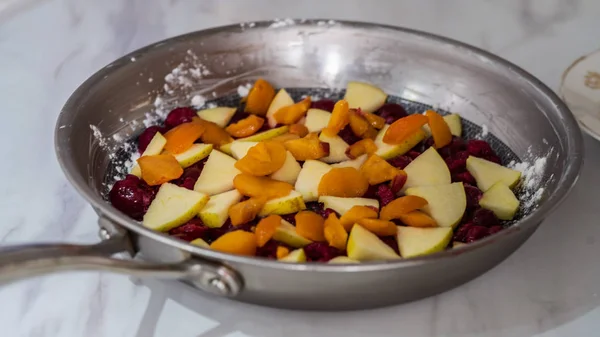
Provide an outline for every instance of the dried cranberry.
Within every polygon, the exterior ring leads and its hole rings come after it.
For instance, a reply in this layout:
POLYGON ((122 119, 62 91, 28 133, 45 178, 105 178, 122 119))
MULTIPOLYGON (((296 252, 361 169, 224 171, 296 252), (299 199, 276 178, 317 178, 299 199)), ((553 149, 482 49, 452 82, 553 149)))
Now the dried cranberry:
POLYGON ((314 242, 304 247, 304 250, 308 261, 326 262, 338 256, 344 255, 344 252, 336 248, 330 246, 326 243, 318 242, 314 242))
POLYGON ((147 128, 142 132, 138 138, 138 150, 140 154, 144 152, 154 136, 158 132, 164 133, 165 131, 162 127, 158 126, 152 126, 147 128))
POLYGON ((349 125, 348 126, 344 127, 338 134, 344 141, 350 145, 352 145, 362 139, 360 138, 354 134, 349 125))
POLYGON ((487 227, 500 226, 501 224, 499 220, 496 216, 492 211, 485 209, 481 208, 476 210, 473 216, 472 221, 474 225, 487 227))
POLYGON ((269 240, 264 246, 260 247, 257 248, 256 252, 256 256, 264 257, 267 258, 272 259, 276 259, 277 257, 277 248, 284 245, 278 242, 273 240, 269 240))
POLYGON ((307 203, 306 204, 307 210, 313 211, 314 212, 320 215, 324 218, 326 219, 329 215, 329 214, 334 213, 339 216, 334 210, 329 208, 325 209, 323 203, 313 202, 309 202, 307 203))
POLYGON ((476 184, 476 182, 474 178, 469 172, 466 171, 464 172, 452 175, 452 181, 455 182, 461 182, 469 184, 476 184))
POLYGON ((466 151, 462 151, 455 154, 445 158, 445 161, 451 173, 451 174, 455 174, 464 172, 465 169, 466 171, 466 161, 470 154, 466 151))
POLYGON ((385 206, 391 202, 395 199, 395 196, 390 187, 384 184, 380 184, 378 187, 377 195, 379 199, 380 203, 380 207, 381 207, 385 206))
POLYGON ((157 191, 157 187, 148 186, 144 181, 133 175, 129 175, 124 179, 116 182, 109 193, 109 198, 112 205, 116 208, 136 220, 141 220, 155 196, 157 191))
MULTIPOLYGON (((238 122, 243 119, 247 118, 249 115, 249 114, 244 112, 243 109, 237 109, 237 110, 232 117, 229 122, 229 124, 237 123, 238 122)), ((262 125, 267 124, 269 123, 265 123, 262 125)))
POLYGON ((484 158, 485 159, 489 161, 493 162, 497 164, 502 165, 500 157, 499 157, 496 155, 489 155, 484 158))
POLYGON ((489 160, 499 160, 498 156, 487 142, 482 140, 469 140, 467 144, 467 150, 471 155, 489 160))
POLYGON ((462 138, 454 136, 453 135, 451 143, 439 149, 438 148, 438 152, 442 158, 447 158, 456 154, 462 151, 466 151, 466 145, 462 138))
POLYGON ((422 152, 412 150, 407 153, 407 156, 414 160, 415 159, 422 154, 420 153, 422 152))
POLYGON ((188 189, 193 190, 195 184, 198 178, 202 171, 204 164, 207 159, 205 159, 185 169, 184 168, 184 172, 181 177, 172 182, 177 185, 188 189))
POLYGON ((380 108, 377 113, 378 114, 385 119, 387 124, 391 124, 397 120, 408 115, 405 109, 401 105, 393 103, 387 103, 380 108))
POLYGON ((501 226, 493 226, 488 229, 488 235, 490 235, 494 234, 503 230, 503 227, 501 226))
POLYGON ((311 103, 311 108, 324 110, 330 112, 332 112, 335 104, 336 103, 332 100, 327 99, 324 99, 312 102, 311 103))
POLYGON ((395 251, 398 255, 400 254, 398 245, 395 236, 386 236, 382 237, 379 237, 380 239, 395 251))
POLYGON ((466 196, 467 204, 467 209, 474 209, 479 207, 479 201, 481 198, 483 194, 483 192, 476 187, 473 186, 468 184, 463 184, 466 196))
POLYGON ((295 225, 295 213, 291 214, 289 214, 281 215, 282 219, 287 221, 292 224, 295 225))
POLYGON ((400 169, 404 169, 412 160, 412 158, 407 156, 401 155, 388 160, 389 163, 393 166, 400 169))
POLYGON ((171 235, 179 238, 188 242, 199 238, 210 241, 211 237, 210 236, 211 229, 203 224, 202 220, 198 218, 194 218, 185 224, 170 230, 169 233, 171 235))
POLYGON ((455 232, 453 236, 453 241, 464 242, 466 242, 467 233, 472 226, 472 224, 470 223, 466 223, 458 228, 455 232))
POLYGON ((376 199, 378 198, 377 194, 378 188, 379 185, 370 185, 367 190, 363 196, 365 198, 376 199))
POLYGON ((485 237, 488 235, 488 230, 485 226, 472 225, 468 230, 464 242, 468 243, 476 241, 485 237))
POLYGON ((176 108, 171 111, 167 116, 164 123, 166 128, 170 129, 174 127, 184 123, 191 122, 193 117, 197 116, 196 112, 197 111, 189 107, 179 107, 181 108, 176 108))

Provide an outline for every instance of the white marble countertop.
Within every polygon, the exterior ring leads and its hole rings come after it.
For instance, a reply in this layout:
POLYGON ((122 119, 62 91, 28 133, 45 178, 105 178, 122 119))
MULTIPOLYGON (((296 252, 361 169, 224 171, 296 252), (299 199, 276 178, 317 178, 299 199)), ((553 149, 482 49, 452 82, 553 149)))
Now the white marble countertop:
MULTIPOLYGON (((2 5, 0 15, 0 101, 4 102, 0 138, 2 145, 0 209, 5 217, 0 227, 0 240, 3 244, 42 241, 97 242, 96 215, 66 181, 57 164, 53 148, 53 124, 62 105, 74 89, 93 72, 123 54, 160 39, 216 25, 286 17, 313 17, 370 21, 406 26, 448 36, 492 51, 525 68, 556 90, 563 70, 577 57, 599 48, 600 4, 597 0, 476 0, 444 1, 357 0, 257 1, 112 0, 98 1, 75 0, 21 1, 16 8, 2 5)), ((338 313, 313 313, 280 311, 205 297, 178 284, 148 280, 136 281, 124 276, 88 272, 54 275, 20 282, 0 289, 0 335, 13 337, 28 336, 76 337, 163 336, 252 336, 256 337, 293 336, 544 336, 597 336, 600 329, 600 227, 597 220, 600 215, 600 184, 595 179, 600 166, 600 143, 586 136, 586 159, 581 178, 571 195, 520 250, 494 269, 474 281, 439 296, 404 305, 371 311, 338 313)))

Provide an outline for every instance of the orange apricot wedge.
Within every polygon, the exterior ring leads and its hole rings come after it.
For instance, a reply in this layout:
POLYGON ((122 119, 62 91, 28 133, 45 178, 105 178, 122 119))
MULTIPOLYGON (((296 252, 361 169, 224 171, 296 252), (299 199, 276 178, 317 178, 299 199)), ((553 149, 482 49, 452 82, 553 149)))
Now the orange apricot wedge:
POLYGON ((327 127, 322 130, 324 134, 331 137, 337 135, 349 122, 350 116, 349 105, 346 100, 339 100, 335 105, 328 123, 327 127))
POLYGON ((385 120, 383 117, 376 115, 375 114, 361 111, 360 113, 367 121, 372 127, 378 130, 383 128, 385 125, 385 120))
POLYGON ((364 154, 371 155, 377 151, 377 147, 372 139, 367 138, 359 141, 349 146, 346 150, 346 155, 351 159, 355 159, 360 156, 364 154))
POLYGON ((201 123, 194 121, 190 122, 184 123, 177 126, 165 133, 166 143, 164 147, 165 151, 172 154, 178 154, 183 152, 190 148, 197 139, 201 138, 201 137, 205 131, 205 127, 201 123))
POLYGON ((255 115, 250 115, 250 116, 241 120, 236 123, 233 123, 226 127, 224 130, 232 136, 238 138, 248 137, 256 133, 262 127, 264 123, 264 119, 255 115))
POLYGON ((358 224, 372 233, 381 236, 387 236, 396 235, 397 231, 396 225, 393 222, 379 219, 373 219, 363 218, 358 221, 358 224))
POLYGON ((215 123, 209 121, 201 120, 199 119, 198 123, 202 124, 205 129, 201 137, 202 142, 206 144, 212 144, 218 147, 232 142, 233 138, 225 130, 215 123))
POLYGON ((287 256, 290 252, 289 248, 282 246, 278 246, 276 250, 276 255, 277 259, 281 259, 287 256))
POLYGON ((362 219, 370 219, 378 217, 378 212, 374 208, 366 206, 356 205, 351 208, 345 213, 341 216, 340 221, 345 230, 349 233, 353 225, 362 219))
POLYGON ((297 161, 316 160, 325 157, 329 155, 329 143, 323 142, 320 141, 316 133, 311 133, 303 138, 290 140, 284 142, 284 144, 287 150, 291 152, 291 153, 297 161))
POLYGON ((349 111, 351 111, 349 115, 349 124, 351 129, 355 135, 362 138, 364 134, 368 132, 370 126, 366 119, 359 115, 356 111, 352 110, 349 111))
POLYGON ((436 112, 432 110, 427 110, 425 114, 428 120, 428 122, 434 142, 435 148, 441 148, 449 144, 452 140, 452 134, 450 129, 448 125, 442 116, 436 112))
POLYGON ((357 170, 351 167, 344 167, 340 168, 334 168, 332 169, 322 177, 318 187, 318 192, 320 196, 352 197, 362 197, 366 192, 369 186, 368 180, 357 170))
POLYGON ((374 154, 369 157, 365 163, 361 166, 360 171, 363 175, 368 181, 370 185, 376 185, 383 182, 392 180, 396 175, 401 174, 401 170, 396 168, 386 161, 377 155, 374 154))
POLYGON ((381 209, 380 216, 381 219, 386 220, 399 219, 399 215, 403 215, 422 208, 428 204, 427 200, 418 196, 409 195, 400 197, 392 201, 381 209))
POLYGON ((235 163, 235 167, 242 172, 248 174, 256 176, 265 176, 274 173, 282 167, 286 159, 287 151, 284 145, 278 142, 268 141, 263 141, 250 148, 245 156, 241 158, 235 163))
POLYGON ((141 170, 142 178, 148 185, 153 186, 159 185, 180 177, 183 173, 183 169, 173 155, 169 154, 159 154, 161 155, 143 156, 138 159, 137 162, 141 170))
POLYGON ((287 196, 293 190, 293 186, 288 183, 275 180, 265 177, 258 177, 243 173, 236 176, 233 181, 234 187, 243 195, 251 197, 262 197, 268 199, 272 199, 287 196))
POLYGON ((399 220, 406 225, 412 227, 437 227, 437 222, 432 218, 426 214, 420 211, 413 211, 408 213, 397 216, 399 220))
POLYGON ((263 247, 273 236, 276 233, 277 229, 281 223, 282 219, 279 215, 271 215, 267 217, 260 220, 255 229, 255 233, 258 247, 263 247))
POLYGON ((232 254, 251 256, 255 255, 257 247, 255 234, 241 230, 237 230, 225 234, 220 237, 211 244, 209 248, 219 251, 232 254))
POLYGON ((301 101, 292 105, 286 106, 281 108, 275 112, 273 116, 278 124, 283 124, 287 125, 297 123, 306 113, 310 107, 311 103, 311 98, 310 99, 310 95, 301 101))
POLYGON ((301 236, 307 239, 314 241, 325 241, 324 232, 324 225, 325 219, 318 214, 314 212, 310 211, 302 211, 295 214, 296 228, 296 232, 301 236))
POLYGON ((245 112, 261 116, 264 116, 268 110, 269 106, 271 102, 275 96, 275 90, 272 85, 268 82, 261 78, 254 83, 254 84, 245 100, 245 112))
POLYGON ((232 225, 237 226, 248 222, 254 220, 260 211, 264 206, 267 200, 263 197, 258 197, 256 198, 251 198, 233 205, 229 208, 228 212, 232 225))
POLYGON ((341 224, 335 213, 331 213, 325 221, 324 224, 324 236, 329 245, 336 248, 345 251, 348 237, 348 234, 344 228, 341 224))
POLYGON ((383 137, 383 142, 387 144, 391 144, 395 145, 400 144, 413 134, 420 131, 422 126, 428 122, 428 118, 426 116, 419 114, 414 114, 399 119, 390 125, 383 137))
POLYGON ((292 134, 296 135, 300 137, 304 137, 309 133, 308 129, 305 125, 301 124, 291 124, 289 128, 289 133, 292 134))

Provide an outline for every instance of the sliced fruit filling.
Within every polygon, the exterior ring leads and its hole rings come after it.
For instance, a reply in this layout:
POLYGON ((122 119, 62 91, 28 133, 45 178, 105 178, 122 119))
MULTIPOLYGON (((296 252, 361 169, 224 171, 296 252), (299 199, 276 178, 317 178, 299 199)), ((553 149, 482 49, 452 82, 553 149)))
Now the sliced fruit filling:
POLYGON ((371 84, 353 81, 348 83, 343 99, 337 101, 304 96, 300 99, 285 89, 276 90, 267 80, 258 79, 243 102, 241 108, 222 106, 197 111, 188 107, 176 108, 169 113, 163 125, 147 127, 138 138, 138 149, 141 155, 127 176, 114 184, 108 196, 113 206, 151 229, 162 231, 200 247, 226 253, 275 259, 285 263, 319 262, 347 264, 415 257, 434 253, 472 242, 501 231, 518 213, 521 205, 514 192, 521 179, 521 173, 502 165, 500 158, 486 141, 477 139, 467 140, 462 139, 463 122, 458 114, 442 115, 432 109, 409 115, 402 105, 387 102, 388 95, 371 84))

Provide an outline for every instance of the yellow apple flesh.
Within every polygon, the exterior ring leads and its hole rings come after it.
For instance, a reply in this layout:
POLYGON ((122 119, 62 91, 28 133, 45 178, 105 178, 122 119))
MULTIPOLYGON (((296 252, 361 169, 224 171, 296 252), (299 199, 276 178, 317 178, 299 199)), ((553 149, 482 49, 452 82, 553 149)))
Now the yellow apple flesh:
POLYGON ((331 117, 331 113, 327 111, 319 109, 308 109, 306 117, 304 124, 307 128, 309 132, 319 132, 325 128, 328 124, 331 117))
POLYGON ((227 126, 229 122, 235 113, 238 108, 230 107, 214 107, 216 108, 211 108, 198 111, 197 114, 200 118, 207 121, 212 122, 223 128, 227 126))
POLYGON ((466 207, 466 196, 462 182, 449 184, 429 186, 421 186, 409 188, 405 191, 405 195, 414 195, 426 199, 428 203, 422 210, 436 220, 438 227, 453 227, 457 225, 463 217, 466 207))
POLYGON ((482 197, 479 201, 479 205, 483 208, 490 210, 501 220, 512 220, 517 212, 520 204, 519 201, 509 187, 502 182, 497 182, 484 192, 482 197))
POLYGON ((359 108, 363 111, 371 113, 375 111, 385 104, 387 98, 387 94, 379 88, 371 84, 363 82, 351 81, 347 84, 345 97, 344 98, 348 103, 350 108, 356 109, 359 108))
POLYGON ((296 233, 296 228, 290 223, 285 220, 282 220, 275 233, 273 236, 273 240, 279 241, 286 244, 291 247, 298 248, 304 247, 312 242, 312 241, 305 238, 296 233))
MULTIPOLYGON (((157 155, 161 153, 163 149, 166 144, 166 138, 158 131, 153 137, 141 156, 148 156, 157 155)), ((132 167, 130 174, 137 176, 140 179, 142 175, 141 169, 137 163, 132 167)))
POLYGON ((344 161, 351 160, 347 157, 346 152, 349 146, 342 138, 336 135, 334 136, 328 136, 322 133, 318 136, 320 141, 325 142, 329 144, 329 155, 319 159, 322 161, 328 163, 338 163, 344 161))
POLYGON ((451 227, 433 227, 425 228, 398 226, 397 239, 400 254, 403 258, 407 258, 426 255, 438 252, 444 250, 448 245, 452 237, 453 232, 451 227))
POLYGON ((403 189, 419 186, 426 186, 447 184, 451 184, 451 175, 447 165, 444 160, 438 153, 434 147, 430 147, 416 158, 409 164, 404 169, 407 175, 407 179, 403 189))
POLYGON ((225 192, 212 196, 203 209, 199 212, 199 216, 203 222, 207 227, 216 228, 222 227, 228 218, 228 212, 229 208, 241 200, 242 196, 237 190, 233 189, 233 190, 225 192))
POLYGON ((479 188, 484 192, 488 190, 493 185, 498 182, 501 182, 511 188, 515 187, 519 181, 521 176, 521 172, 508 168, 487 160, 473 156, 469 156, 466 162, 466 166, 468 171, 475 179, 479 188))
POLYGON ((210 154, 213 149, 213 144, 193 144, 189 149, 181 153, 174 156, 175 158, 180 164, 184 168, 188 167, 205 158, 210 154))
POLYGON ((363 227, 355 223, 350 233, 347 245, 347 250, 348 258, 359 261, 375 261, 399 259, 400 258, 391 247, 382 241, 374 234, 363 228, 363 227))
POLYGON ((426 133, 422 130, 416 132, 410 136, 400 144, 395 145, 384 143, 383 140, 385 133, 389 127, 389 125, 385 125, 379 132, 374 141, 378 149, 375 154, 387 160, 406 153, 409 151, 426 137, 426 133))
POLYGON ((280 89, 271 102, 266 115, 268 125, 272 128, 276 126, 277 122, 274 117, 274 114, 280 109, 287 106, 293 105, 294 101, 286 90, 282 88, 280 89))
POLYGON ((213 150, 209 156, 199 177, 195 184, 194 189, 196 191, 205 193, 211 196, 234 189, 233 180, 241 172, 234 166, 236 161, 231 157, 217 150, 213 150))
POLYGON ((306 209, 304 201, 300 193, 296 191, 291 191, 289 195, 283 197, 272 199, 266 202, 259 214, 260 217, 264 217, 273 214, 281 215, 299 212, 300 211, 306 209))
POLYGON ((194 218, 209 200, 209 196, 203 193, 189 190, 170 183, 163 183, 143 218, 143 225, 154 230, 165 232, 171 229, 179 226, 194 218))
POLYGON ((297 178, 295 186, 295 190, 301 194, 305 202, 316 201, 318 198, 318 187, 322 177, 331 170, 331 166, 317 160, 306 160, 297 178))
POLYGON ((321 196, 318 200, 319 202, 324 204, 325 209, 329 208, 335 211, 339 214, 342 215, 349 211, 352 207, 357 206, 369 206, 379 210, 379 201, 375 199, 363 198, 349 198, 329 196, 321 196))

